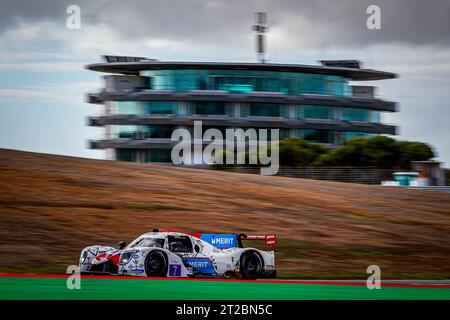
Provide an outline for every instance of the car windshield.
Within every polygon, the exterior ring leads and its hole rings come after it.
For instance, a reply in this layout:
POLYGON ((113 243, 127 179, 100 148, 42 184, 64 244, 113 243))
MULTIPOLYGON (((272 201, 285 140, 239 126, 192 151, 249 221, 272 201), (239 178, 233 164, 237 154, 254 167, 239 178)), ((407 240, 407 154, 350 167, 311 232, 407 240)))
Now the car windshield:
POLYGON ((141 238, 131 245, 131 248, 138 247, 158 247, 162 248, 164 245, 164 239, 156 238, 141 238))

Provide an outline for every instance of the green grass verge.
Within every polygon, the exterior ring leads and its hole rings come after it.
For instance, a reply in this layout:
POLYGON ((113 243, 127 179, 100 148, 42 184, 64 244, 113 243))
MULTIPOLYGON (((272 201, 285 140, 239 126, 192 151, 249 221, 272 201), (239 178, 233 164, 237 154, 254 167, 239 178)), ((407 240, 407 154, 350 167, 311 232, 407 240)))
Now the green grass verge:
POLYGON ((383 287, 379 290, 371 290, 363 286, 269 283, 253 282, 204 281, 162 280, 120 279, 81 279, 81 290, 71 290, 67 289, 65 278, 32 278, 0 277, 0 299, 4 300, 27 299, 35 299, 39 300, 56 299, 72 300, 77 299, 97 299, 101 300, 118 299, 168 300, 173 299, 200 299, 204 300, 225 299, 265 299, 270 300, 287 299, 291 300, 330 299, 439 299, 450 300, 450 288, 383 287))

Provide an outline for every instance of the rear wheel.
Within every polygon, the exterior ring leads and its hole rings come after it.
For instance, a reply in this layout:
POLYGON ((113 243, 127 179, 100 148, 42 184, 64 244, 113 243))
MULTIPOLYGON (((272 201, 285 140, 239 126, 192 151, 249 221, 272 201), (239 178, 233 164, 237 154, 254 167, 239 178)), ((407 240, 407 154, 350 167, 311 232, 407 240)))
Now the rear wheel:
POLYGON ((240 259, 240 272, 243 278, 250 279, 255 279, 262 276, 263 272, 263 261, 260 255, 255 251, 248 251, 243 254, 240 259))
POLYGON ((167 272, 167 259, 164 253, 160 251, 151 251, 147 256, 145 260, 145 271, 148 277, 162 277, 166 276, 167 272))

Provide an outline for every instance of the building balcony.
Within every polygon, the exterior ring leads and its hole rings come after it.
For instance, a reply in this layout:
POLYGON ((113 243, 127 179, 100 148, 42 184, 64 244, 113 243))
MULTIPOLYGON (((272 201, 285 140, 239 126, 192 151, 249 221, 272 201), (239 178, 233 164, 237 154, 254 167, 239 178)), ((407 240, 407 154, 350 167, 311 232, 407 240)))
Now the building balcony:
POLYGON ((342 96, 323 94, 307 94, 291 95, 275 92, 262 92, 236 93, 225 91, 201 90, 194 90, 182 92, 178 92, 170 90, 152 90, 144 89, 142 90, 126 90, 104 91, 96 93, 91 93, 87 95, 87 102, 92 103, 102 103, 108 101, 184 101, 188 102, 193 101, 224 102, 249 103, 268 103, 291 104, 318 105, 323 105, 339 107, 343 107, 362 108, 381 111, 392 112, 396 111, 396 102, 362 96, 342 96))
POLYGON ((214 115, 202 116, 198 115, 190 116, 162 115, 112 115, 108 116, 99 116, 87 118, 90 126, 123 125, 162 125, 185 126, 193 126, 195 121, 201 121, 204 126, 214 127, 261 128, 310 129, 341 131, 352 131, 368 133, 396 135, 396 127, 392 125, 388 125, 380 123, 372 123, 368 122, 336 120, 320 119, 296 119, 269 117, 231 117, 220 115, 212 116, 214 115))
MULTIPOLYGON (((96 140, 89 140, 89 148, 92 149, 160 149, 172 149, 180 141, 173 141, 169 138, 148 138, 144 139, 122 138, 110 138, 112 139, 96 140)), ((244 143, 235 142, 235 146, 245 146, 252 145, 257 146, 258 142, 257 139, 253 141, 247 141, 244 143)), ((202 145, 205 146, 211 143, 210 141, 202 141, 202 145)), ((222 140, 225 147, 226 140, 222 140)), ((191 144, 194 145, 194 142, 191 144)))

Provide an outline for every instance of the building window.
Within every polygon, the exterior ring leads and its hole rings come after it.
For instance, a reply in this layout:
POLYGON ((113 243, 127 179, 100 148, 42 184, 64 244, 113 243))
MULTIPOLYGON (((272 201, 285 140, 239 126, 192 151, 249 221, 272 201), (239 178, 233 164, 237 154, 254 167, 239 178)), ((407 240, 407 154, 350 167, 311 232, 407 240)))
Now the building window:
POLYGON ((138 102, 130 101, 121 101, 117 102, 113 102, 112 109, 112 113, 115 114, 124 114, 139 115, 144 114, 144 109, 142 104, 138 102))
POLYGON ((289 138, 289 129, 281 128, 279 132, 279 140, 284 140, 289 138))
POLYGON ((113 114, 135 115, 154 114, 175 114, 175 108, 176 104, 172 101, 121 101, 113 103, 113 114))
POLYGON ((225 103, 223 102, 194 102, 190 104, 191 111, 190 109, 190 114, 195 115, 225 115, 226 113, 225 103))
POLYGON ((145 162, 157 162, 168 163, 172 162, 171 157, 171 149, 150 149, 145 151, 145 162))
POLYGON ((173 131, 174 130, 174 126, 166 125, 153 125, 149 126, 143 126, 143 131, 146 138, 166 138, 170 139, 173 131))
POLYGON ((297 89, 303 93, 322 94, 326 92, 325 89, 326 89, 325 82, 323 78, 323 76, 311 74, 307 77, 300 79, 300 88, 297 89))
POLYGON ((335 110, 331 107, 324 106, 310 105, 304 105, 303 108, 303 117, 306 119, 333 119, 333 112, 335 110))
POLYGON ((318 130, 307 129, 303 130, 303 139, 309 142, 316 143, 333 144, 334 142, 333 136, 334 136, 332 132, 325 130, 318 130))
POLYGON ((138 131, 138 126, 136 125, 115 125, 117 126, 112 126, 113 128, 113 136, 117 138, 135 138, 138 131))
POLYGON ((380 123, 380 112, 378 111, 371 110, 370 113, 370 122, 375 123, 380 123))
POLYGON ((346 85, 346 81, 344 81, 341 77, 335 76, 326 76, 325 79, 325 90, 324 90, 326 94, 337 95, 344 95, 346 94, 346 90, 348 90, 345 85, 346 85))
POLYGON ((288 94, 300 94, 304 93, 337 95, 341 96, 346 94, 347 86, 347 81, 344 77, 327 75, 273 71, 211 70, 148 70, 140 72, 142 76, 152 77, 152 89, 157 90, 173 90, 177 91, 200 90, 220 90, 239 93, 258 92, 276 92, 288 94))
POLYGON ((291 136, 289 137, 303 139, 303 129, 291 129, 291 136))
POLYGON ((116 160, 121 161, 136 162, 136 150, 130 149, 116 149, 116 160))
POLYGON ((370 110, 365 109, 353 108, 343 108, 342 115, 342 120, 347 121, 356 121, 367 122, 371 122, 371 114, 370 110))
POLYGON ((373 136, 373 134, 360 132, 344 132, 342 136, 343 137, 343 141, 344 143, 349 140, 356 137, 362 137, 367 138, 373 136))
POLYGON ((176 127, 169 125, 118 125, 114 127, 114 136, 118 138, 140 139, 153 138, 163 138, 170 139, 173 131, 176 127))
POLYGON ((213 78, 214 88, 217 90, 221 90, 233 92, 240 92, 245 93, 254 91, 265 92, 274 92, 289 93, 289 79, 285 78, 266 77, 262 76, 258 77, 244 76, 233 76, 214 76, 213 78))
POLYGON ((171 162, 171 149, 116 149, 116 160, 120 161, 137 162, 162 162, 166 163, 171 162))
POLYGON ((245 112, 244 112, 247 116, 270 117, 287 117, 287 105, 283 105, 267 103, 249 103, 248 108, 244 108, 245 112))
POLYGON ((170 114, 175 114, 174 109, 174 104, 176 104, 172 101, 146 101, 148 102, 144 102, 145 106, 145 113, 148 114, 165 114, 163 115, 170 114))

